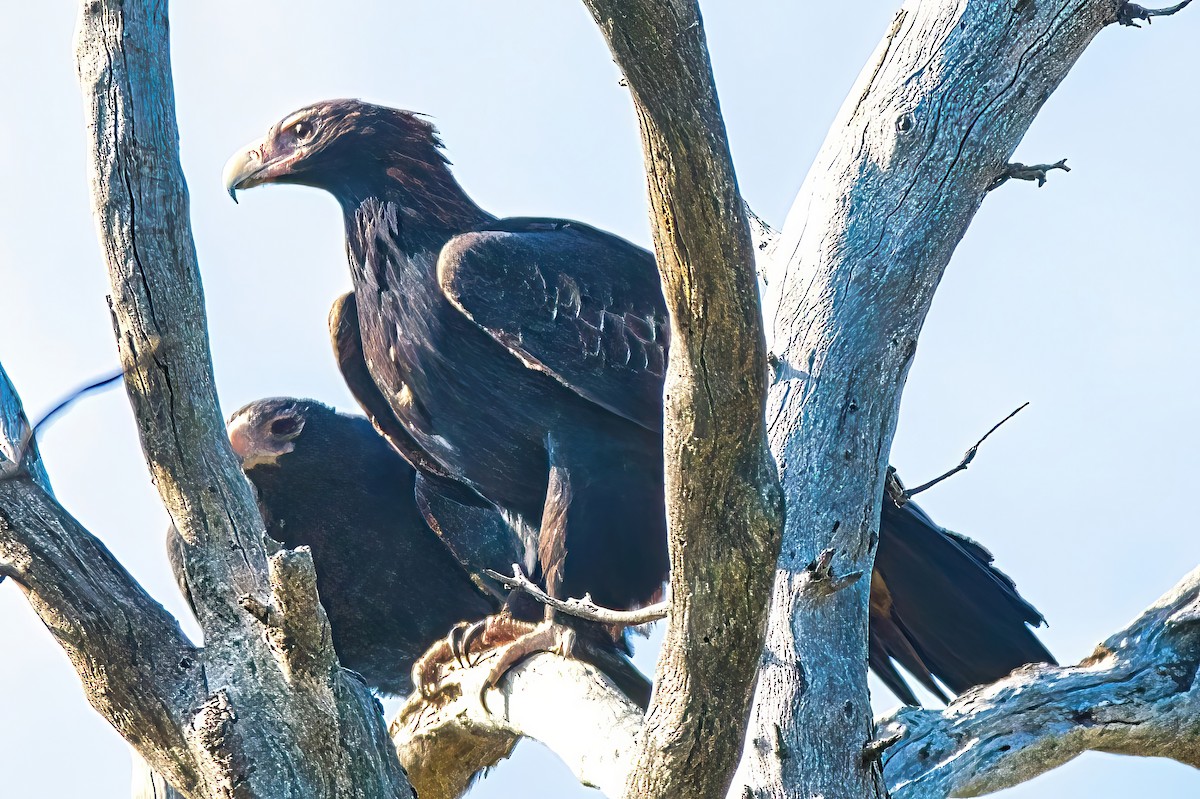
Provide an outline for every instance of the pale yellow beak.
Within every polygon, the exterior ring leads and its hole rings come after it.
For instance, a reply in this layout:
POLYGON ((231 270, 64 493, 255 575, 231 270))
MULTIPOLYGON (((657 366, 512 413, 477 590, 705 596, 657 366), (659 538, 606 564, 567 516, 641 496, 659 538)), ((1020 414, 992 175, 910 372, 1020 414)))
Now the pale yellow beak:
POLYGON ((226 162, 223 171, 224 187, 234 201, 237 202, 236 190, 250 188, 265 182, 270 176, 263 160, 264 145, 261 141, 257 141, 242 148, 226 162))

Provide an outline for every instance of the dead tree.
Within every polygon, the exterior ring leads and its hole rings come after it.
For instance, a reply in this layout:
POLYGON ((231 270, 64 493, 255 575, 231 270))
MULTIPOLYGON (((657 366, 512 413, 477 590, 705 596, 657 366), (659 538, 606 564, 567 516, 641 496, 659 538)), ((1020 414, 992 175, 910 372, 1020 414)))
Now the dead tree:
POLYGON ((225 437, 213 383, 205 317, 178 148, 165 3, 84 0, 80 6, 77 55, 91 137, 90 164, 93 210, 112 285, 111 307, 125 378, 148 464, 173 522, 190 547, 188 569, 207 646, 194 648, 171 618, 23 466, 36 454, 14 391, 3 379, 7 445, 0 489, 0 573, 16 581, 72 659, 93 705, 155 770, 187 797, 347 796, 412 797, 372 695, 360 681, 337 665, 326 619, 317 598, 311 555, 305 550, 269 552, 258 507, 225 437))
MULTIPOLYGON (((1019 782, 1087 749, 1170 756, 1196 765, 1200 715, 1195 686, 1200 654, 1196 573, 1078 667, 1029 669, 962 697, 943 711, 906 711, 876 728, 865 687, 867 582, 852 579, 871 570, 887 459, 901 390, 933 292, 959 240, 988 192, 1010 178, 1041 178, 1047 169, 1008 163, 1041 106, 1100 29, 1166 14, 1114 0, 915 0, 905 5, 854 88, 765 263, 764 329, 754 275, 754 248, 732 168, 696 0, 586 0, 629 84, 642 130, 656 251, 673 323, 665 440, 672 575, 667 637, 651 708, 644 718, 590 667, 545 654, 531 659, 507 676, 486 708, 478 702, 478 668, 455 673, 465 688, 458 702, 432 709, 414 698, 386 735, 377 705, 361 683, 337 666, 306 551, 272 551, 251 494, 225 439, 213 388, 203 305, 178 154, 164 4, 138 0, 82 0, 77 49, 90 121, 93 204, 111 279, 114 326, 146 457, 173 521, 191 550, 187 568, 207 646, 197 649, 100 544, 54 501, 12 387, 0 380, 0 574, 16 581, 72 658, 92 702, 148 763, 186 797, 409 796, 409 773, 423 798, 459 795, 472 774, 525 734, 549 745, 587 782, 627 796, 883 796, 929 797, 976 793, 1019 782)), ((162 796, 159 780, 144 795, 162 796)))
MULTIPOLYGON (((799 194, 784 230, 762 259, 768 290, 764 301, 774 374, 767 420, 786 498, 787 518, 756 702, 741 767, 730 796, 881 796, 885 780, 897 795, 940 796, 998 788, 1026 779, 1089 748, 1192 759, 1197 719, 1192 682, 1197 670, 1197 638, 1189 626, 1198 589, 1193 575, 1172 591, 1169 613, 1156 606, 1138 623, 1142 636, 1076 668, 1016 675, 995 688, 1004 697, 1030 682, 1062 703, 1044 709, 1066 721, 1016 748, 1009 742, 975 758, 958 757, 973 741, 970 724, 1029 731, 1032 718, 1017 722, 1017 707, 992 700, 948 734, 972 692, 942 713, 910 710, 877 730, 870 714, 864 674, 868 586, 841 578, 871 571, 887 457, 903 382, 932 294, 959 240, 988 192, 1005 179, 1045 173, 1013 168, 1008 161, 1039 109, 1099 31, 1153 13, 1118 2, 995 3, 946 0, 906 4, 861 75, 799 194), (1121 693, 1123 712, 1101 726, 1098 713, 1129 671, 1186 675, 1146 693, 1121 693), (1122 725, 1121 719, 1153 717, 1166 706, 1173 710, 1151 729, 1122 725), (833 551, 832 571, 810 568, 824 551, 833 551), (1060 735, 1085 730, 1060 749, 1049 751, 1060 735), (816 590, 832 584, 849 586, 840 591, 816 590), (1066 679, 1084 670, 1091 681, 1066 679), (889 757, 883 781, 879 764, 889 757)), ((495 724, 513 734, 533 734, 561 755, 581 779, 613 791, 628 778, 634 754, 649 738, 619 696, 602 709, 595 707, 596 674, 562 672, 533 663, 506 687, 509 712, 495 724), (613 739, 591 749, 614 754, 601 760, 558 745, 571 731, 547 718, 528 719, 544 680, 578 679, 583 700, 563 715, 592 729, 613 729, 613 739)), ((654 51, 656 39, 631 11, 614 30, 626 52, 654 51)), ((675 47, 686 48, 698 23, 677 9, 675 47)), ((660 158, 683 171, 687 153, 664 159, 652 141, 646 145, 648 165, 660 158)), ((456 707, 427 720, 426 729, 455 725, 456 707)), ((628 70, 617 54, 637 103, 643 73, 628 70)), ((667 651, 687 642, 668 636, 667 651)))

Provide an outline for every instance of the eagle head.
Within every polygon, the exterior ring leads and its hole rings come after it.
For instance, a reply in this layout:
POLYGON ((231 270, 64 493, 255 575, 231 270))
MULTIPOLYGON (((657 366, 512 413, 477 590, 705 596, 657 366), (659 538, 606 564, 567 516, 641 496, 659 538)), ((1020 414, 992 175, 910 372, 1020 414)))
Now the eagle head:
POLYGON ((394 172, 396 167, 420 171, 435 169, 449 172, 434 125, 416 113, 377 105, 354 99, 337 99, 312 104, 289 114, 269 129, 265 137, 238 150, 225 165, 223 178, 226 189, 235 200, 237 191, 269 183, 292 183, 326 189, 341 198, 394 172))
POLYGON ((287 398, 274 398, 251 403, 234 413, 228 422, 227 431, 233 450, 240 460, 243 470, 249 470, 262 465, 276 465, 279 458, 295 450, 297 438, 301 435, 311 415, 334 412, 318 403, 287 398))

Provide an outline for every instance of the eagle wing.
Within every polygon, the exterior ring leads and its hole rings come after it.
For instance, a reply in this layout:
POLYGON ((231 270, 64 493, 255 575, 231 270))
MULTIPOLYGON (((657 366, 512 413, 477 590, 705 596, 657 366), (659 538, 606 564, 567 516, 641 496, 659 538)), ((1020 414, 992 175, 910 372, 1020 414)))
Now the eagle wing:
POLYGON ((359 330, 359 322, 354 292, 349 292, 336 300, 329 315, 329 324, 336 360, 349 389, 376 429, 417 471, 415 490, 417 505, 426 522, 461 563, 474 573, 486 568, 507 572, 513 563, 527 560, 524 551, 528 546, 494 506, 470 487, 453 479, 443 467, 426 453, 398 420, 368 371, 359 330))
POLYGON ((662 394, 669 343, 669 321, 653 254, 618 237, 576 222, 556 219, 514 218, 495 221, 451 239, 441 250, 437 267, 440 287, 453 305, 530 368, 543 372, 582 397, 651 431, 662 427, 662 394))
POLYGON ((352 291, 336 299, 329 314, 329 328, 337 365, 351 393, 378 432, 415 468, 423 472, 446 478, 450 477, 449 472, 425 451, 397 418, 368 370, 360 332, 356 299, 352 291))

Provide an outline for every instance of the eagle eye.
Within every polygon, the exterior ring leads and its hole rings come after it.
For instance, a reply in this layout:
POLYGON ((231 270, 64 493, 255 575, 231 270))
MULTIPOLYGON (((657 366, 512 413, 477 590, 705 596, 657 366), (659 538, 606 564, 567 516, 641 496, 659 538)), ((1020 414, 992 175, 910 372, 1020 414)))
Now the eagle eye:
POLYGON ((270 432, 273 436, 284 437, 293 437, 300 432, 302 425, 298 418, 292 416, 283 416, 272 421, 269 428, 270 432))
POLYGON ((302 142, 312 138, 315 131, 315 126, 310 120, 301 120, 292 125, 292 132, 296 139, 302 142))

